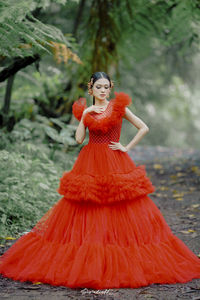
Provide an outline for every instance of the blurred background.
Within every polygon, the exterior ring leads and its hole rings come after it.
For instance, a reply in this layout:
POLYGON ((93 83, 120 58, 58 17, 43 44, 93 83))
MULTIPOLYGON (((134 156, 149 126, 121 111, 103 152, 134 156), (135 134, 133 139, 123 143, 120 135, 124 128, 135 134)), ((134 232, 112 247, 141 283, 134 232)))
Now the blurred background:
MULTIPOLYGON (((132 104, 129 108, 149 126, 150 130, 139 145, 185 148, 191 147, 197 149, 200 145, 200 121, 199 114, 200 102, 199 98, 200 92, 200 4, 198 0, 79 0, 17 0, 2 0, 0 6, 0 100, 1 104, 0 115, 0 162, 1 166, 0 179, 0 236, 15 234, 25 228, 31 228, 43 214, 60 197, 56 192, 61 174, 72 167, 79 151, 88 141, 88 136, 82 145, 77 144, 74 137, 78 122, 72 115, 72 103, 80 97, 86 97, 88 105, 92 105, 92 97, 87 94, 87 84, 92 73, 98 71, 107 72, 115 84, 114 91, 124 91, 132 97, 132 104)), ((122 131, 121 143, 125 145, 133 138, 138 130, 124 119, 122 131)))

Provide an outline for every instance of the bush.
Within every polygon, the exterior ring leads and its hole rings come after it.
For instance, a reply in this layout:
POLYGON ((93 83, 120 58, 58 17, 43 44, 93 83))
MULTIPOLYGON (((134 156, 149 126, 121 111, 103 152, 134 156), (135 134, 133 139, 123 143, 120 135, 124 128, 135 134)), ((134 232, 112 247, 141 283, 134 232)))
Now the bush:
MULTIPOLYGON (((6 150, 0 151, 0 162, 1 166, 0 181, 0 233, 1 237, 8 235, 15 235, 25 230, 29 230, 36 222, 58 199, 60 195, 56 191, 59 181, 59 177, 62 171, 57 168, 52 161, 48 159, 44 153, 38 157, 29 157, 26 155, 18 153, 10 153, 6 150)), ((34 145, 29 146, 35 151, 39 149, 34 149, 34 145)))
MULTIPOLYGON (((27 129, 29 126, 27 122, 22 122, 28 126, 22 127, 19 131, 19 125, 11 134, 1 132, 1 137, 0 150, 0 165, 1 165, 0 180, 0 236, 5 237, 8 235, 17 235, 32 228, 35 224, 52 205, 59 200, 60 196, 56 191, 59 185, 59 179, 65 170, 70 170, 74 163, 79 147, 72 151, 66 152, 58 149, 54 150, 53 161, 51 158, 51 150, 48 144, 44 144, 38 140, 43 140, 43 134, 34 139, 38 142, 34 143, 33 131, 30 135, 31 127, 27 129), (32 136, 33 141, 30 140, 32 136)), ((32 132, 34 127, 33 125, 32 132)))

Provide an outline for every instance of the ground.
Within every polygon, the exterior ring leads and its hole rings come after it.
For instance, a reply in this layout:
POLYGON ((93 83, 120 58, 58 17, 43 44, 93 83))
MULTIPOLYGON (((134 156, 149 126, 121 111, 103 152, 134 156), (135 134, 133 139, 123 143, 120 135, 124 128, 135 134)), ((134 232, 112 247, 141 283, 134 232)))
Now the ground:
MULTIPOLYGON (((189 149, 183 150, 159 147, 150 147, 138 146, 129 152, 129 154, 137 165, 145 164, 147 173, 156 189, 154 193, 149 195, 154 202, 161 211, 165 219, 171 228, 174 234, 182 240, 194 253, 200 257, 200 224, 199 220, 200 210, 200 151, 189 149)), ((151 299, 166 300, 181 299, 200 300, 200 279, 194 279, 188 283, 180 284, 153 284, 149 286, 136 289, 107 289, 103 290, 81 289, 72 289, 64 287, 56 287, 45 284, 39 284, 23 283, 6 278, 0 277, 0 299, 18 299, 23 300, 28 299, 32 300, 71 299, 79 299, 83 300, 98 299, 114 300, 139 299, 151 299)), ((13 241, 9 241, 5 248, 1 248, 1 254, 10 246, 13 241)))

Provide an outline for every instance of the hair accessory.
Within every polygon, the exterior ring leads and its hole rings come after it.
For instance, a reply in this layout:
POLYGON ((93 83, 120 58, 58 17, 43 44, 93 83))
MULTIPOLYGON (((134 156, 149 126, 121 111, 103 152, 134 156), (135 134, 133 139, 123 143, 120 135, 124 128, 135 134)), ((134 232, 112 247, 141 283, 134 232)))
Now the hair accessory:
POLYGON ((88 83, 88 94, 92 95, 93 79, 92 77, 91 79, 88 83))

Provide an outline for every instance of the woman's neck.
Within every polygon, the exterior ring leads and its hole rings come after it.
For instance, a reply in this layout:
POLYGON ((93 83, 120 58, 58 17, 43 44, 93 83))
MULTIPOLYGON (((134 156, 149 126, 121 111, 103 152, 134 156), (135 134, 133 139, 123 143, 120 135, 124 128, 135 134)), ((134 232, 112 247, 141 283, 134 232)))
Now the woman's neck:
POLYGON ((101 100, 95 99, 95 106, 107 106, 109 102, 107 99, 103 100, 101 100))

